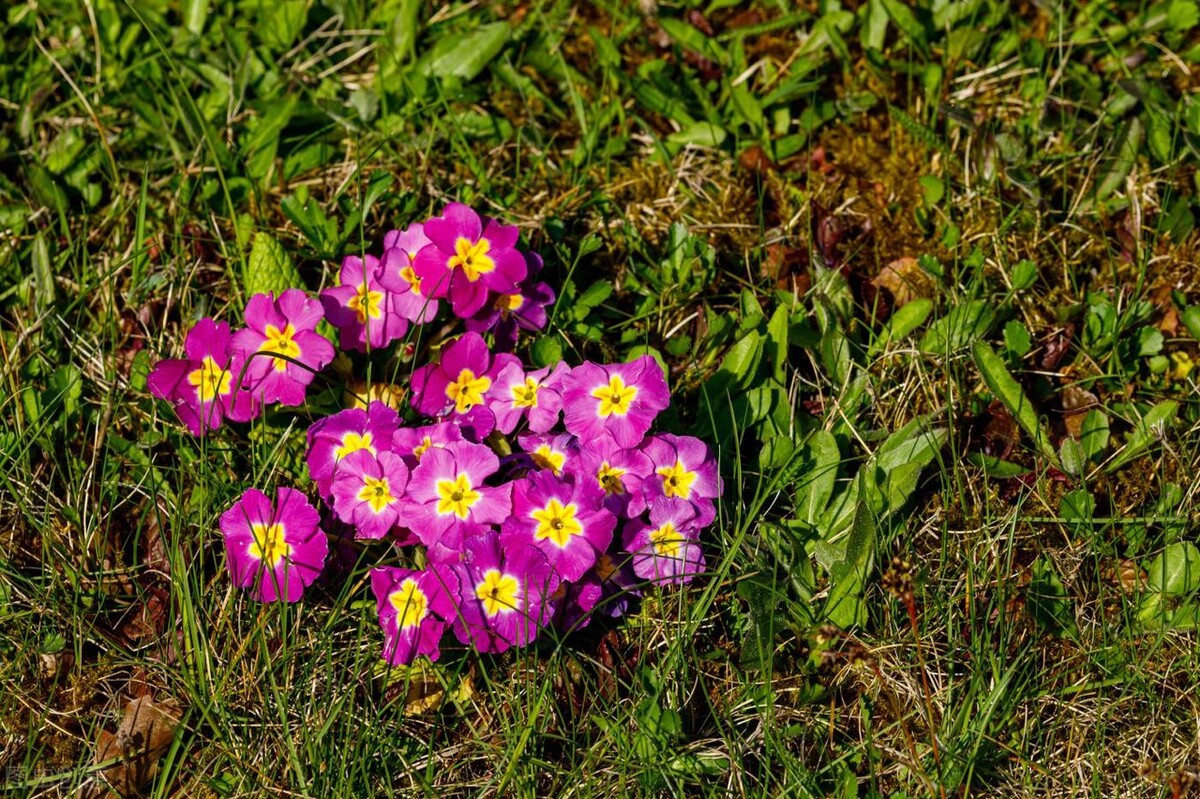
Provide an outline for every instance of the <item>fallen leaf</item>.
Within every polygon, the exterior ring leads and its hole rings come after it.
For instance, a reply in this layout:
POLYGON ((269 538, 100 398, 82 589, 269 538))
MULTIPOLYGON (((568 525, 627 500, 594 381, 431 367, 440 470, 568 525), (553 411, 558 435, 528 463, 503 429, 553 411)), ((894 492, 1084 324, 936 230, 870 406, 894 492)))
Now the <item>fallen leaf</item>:
POLYGON ((1090 410, 1099 405, 1099 400, 1095 394, 1071 384, 1063 390, 1061 402, 1064 413, 1064 422, 1068 435, 1075 440, 1080 440, 1082 436, 1082 426, 1090 410))
POLYGON ((178 705, 172 700, 157 702, 147 695, 126 703, 124 715, 114 735, 102 729, 98 736, 94 762, 98 764, 116 759, 122 761, 100 771, 100 775, 110 788, 122 797, 136 795, 156 774, 158 761, 170 745, 181 715, 178 705))
POLYGON ((892 295, 896 308, 901 307, 914 299, 929 297, 933 294, 933 278, 921 268, 916 258, 910 257, 902 257, 887 264, 871 282, 876 287, 886 290, 892 295))

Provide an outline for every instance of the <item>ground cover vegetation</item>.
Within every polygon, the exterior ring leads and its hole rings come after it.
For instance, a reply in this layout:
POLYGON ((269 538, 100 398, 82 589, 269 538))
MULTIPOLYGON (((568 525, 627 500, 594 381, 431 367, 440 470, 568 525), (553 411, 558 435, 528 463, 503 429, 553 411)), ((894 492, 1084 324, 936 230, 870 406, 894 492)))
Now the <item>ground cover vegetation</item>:
POLYGON ((313 796, 1188 796, 1200 791, 1199 559, 1193 504, 1200 482, 1200 283, 1195 226, 1200 6, 1193 0, 1123 3, 956 1, 476 3, 335 0, 90 2, 11 3, 0 39, 0 369, 0 785, 14 796, 313 796), (576 477, 555 461, 587 450, 576 477))

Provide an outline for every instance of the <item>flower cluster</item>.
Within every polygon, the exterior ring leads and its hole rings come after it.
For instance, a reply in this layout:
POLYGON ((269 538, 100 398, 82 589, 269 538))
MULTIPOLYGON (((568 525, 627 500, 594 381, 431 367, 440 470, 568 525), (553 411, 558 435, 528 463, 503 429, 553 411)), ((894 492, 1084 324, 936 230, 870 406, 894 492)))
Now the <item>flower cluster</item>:
POLYGON ((387 235, 382 255, 345 258, 338 286, 325 290, 318 302, 295 290, 253 297, 246 309, 246 328, 233 334, 225 324, 204 319, 188 334, 185 359, 160 362, 149 381, 152 393, 173 402, 181 418, 196 436, 217 428, 223 419, 249 420, 267 404, 300 405, 314 374, 333 360, 333 347, 314 330, 322 316, 335 326, 344 350, 379 350, 404 337, 411 325, 432 321, 443 303, 464 322, 465 332, 437 347, 432 361, 414 368, 408 388, 408 410, 373 400, 318 419, 307 430, 305 461, 324 515, 297 489, 279 488, 274 501, 250 488, 221 518, 231 576, 263 601, 295 601, 323 570, 329 547, 326 531, 361 541, 387 540, 391 559, 423 564, 420 569, 381 565, 370 572, 389 663, 409 663, 420 654, 436 661, 445 632, 481 653, 530 644, 550 624, 567 630, 586 625, 594 611, 619 616, 642 583, 686 583, 705 568, 699 532, 714 519, 721 488, 715 458, 698 438, 651 432, 656 417, 671 401, 663 370, 650 355, 625 363, 531 368, 513 353, 520 330, 544 327, 553 292, 537 280, 541 259, 516 249, 517 231, 452 203, 441 216, 387 235), (423 557, 405 557, 408 547, 423 547, 423 557))

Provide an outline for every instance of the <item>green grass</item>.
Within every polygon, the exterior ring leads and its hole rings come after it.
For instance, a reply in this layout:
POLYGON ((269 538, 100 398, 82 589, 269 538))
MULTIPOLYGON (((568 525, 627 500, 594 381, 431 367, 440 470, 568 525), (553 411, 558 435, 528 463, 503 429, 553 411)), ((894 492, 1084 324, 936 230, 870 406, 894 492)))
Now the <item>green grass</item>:
POLYGON ((117 731, 126 701, 143 695, 178 708, 180 724, 145 791, 152 796, 969 796, 1186 796, 1200 777, 1196 566, 1192 506, 1200 484, 1200 404, 1196 400, 1200 299, 1195 224, 1200 111, 1190 77, 1200 65, 1195 1, 1027 5, 992 0, 906 3, 662 2, 654 15, 629 2, 456 5, 435 11, 417 2, 25 3, 6 10, 0 65, 0 786, 14 796, 58 796, 97 786, 99 733, 117 731), (256 233, 281 241, 307 290, 329 286, 342 256, 378 247, 384 232, 435 213, 452 199, 519 225, 561 298, 531 358, 619 360, 650 350, 667 363, 675 400, 659 427, 702 436, 719 452, 726 493, 704 543, 710 573, 683 590, 652 592, 633 615, 496 657, 453 651, 431 669, 385 669, 366 569, 392 554, 364 545, 354 568, 288 607, 257 604, 229 584, 216 520, 247 486, 307 485, 299 453, 316 406, 194 440, 144 387, 152 363, 178 354, 187 328, 202 315, 240 320, 256 233))

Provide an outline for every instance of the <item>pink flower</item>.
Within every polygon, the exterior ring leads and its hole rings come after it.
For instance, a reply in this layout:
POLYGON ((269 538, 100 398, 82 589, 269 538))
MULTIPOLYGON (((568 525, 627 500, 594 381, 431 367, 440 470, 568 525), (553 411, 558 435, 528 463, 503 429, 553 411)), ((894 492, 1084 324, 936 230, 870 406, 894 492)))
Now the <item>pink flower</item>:
POLYGON ((527 266, 527 275, 514 292, 495 295, 472 317, 465 320, 466 329, 479 332, 492 331, 494 345, 497 351, 510 352, 514 349, 521 329, 536 331, 544 328, 548 320, 546 308, 555 301, 555 292, 545 283, 536 280, 542 268, 542 259, 536 253, 523 253, 527 266))
POLYGON ((448 568, 435 565, 421 571, 389 567, 374 568, 370 572, 372 590, 376 597, 379 622, 385 634, 383 658, 393 665, 411 664, 418 655, 424 655, 434 662, 440 657, 439 644, 447 624, 455 618, 455 597, 458 592, 457 578, 448 568))
POLYGON ((644 486, 646 501, 651 502, 660 497, 670 501, 690 504, 697 516, 696 527, 705 527, 715 519, 714 499, 721 494, 722 487, 717 471, 717 463, 705 442, 690 436, 680 437, 666 433, 648 437, 641 448, 654 465, 653 474, 644 486))
POLYGON ((300 598, 305 587, 313 582, 321 571, 328 551, 328 541, 318 525, 319 515, 300 491, 280 486, 274 508, 267 496, 257 489, 248 489, 236 503, 220 517, 220 528, 224 536, 228 567, 234 584, 240 587, 254 587, 254 596, 261 601, 270 602, 280 598, 293 603, 300 598))
POLYGON ((523 433, 518 436, 518 442, 531 466, 537 469, 548 471, 558 476, 571 471, 580 451, 580 445, 577 439, 569 434, 551 435, 547 434, 523 433))
POLYGON ((276 402, 291 406, 304 403, 306 389, 317 373, 333 360, 335 350, 326 339, 314 331, 323 316, 321 303, 297 289, 287 289, 276 300, 271 293, 253 295, 245 310, 246 327, 232 336, 231 350, 246 361, 246 388, 264 404, 276 402))
POLYGON ((568 431, 583 440, 592 440, 607 433, 622 447, 633 448, 641 442, 657 414, 668 406, 670 395, 661 369, 654 359, 647 354, 629 363, 602 365, 586 362, 572 370, 563 380, 564 421, 568 431))
POLYGON ((463 440, 463 435, 457 426, 442 422, 413 428, 403 427, 398 428, 393 435, 393 451, 400 455, 411 470, 418 465, 424 453, 432 447, 442 447, 450 442, 463 440))
POLYGON ((470 317, 486 303, 490 291, 497 294, 514 293, 527 271, 525 260, 515 248, 519 233, 516 227, 501 225, 492 220, 482 220, 470 207, 457 203, 450 203, 441 216, 430 219, 424 224, 424 234, 433 242, 419 251, 413 264, 414 270, 421 280, 421 290, 433 298, 449 297, 453 312, 462 318, 470 317))
POLYGON ((455 635, 464 643, 472 645, 480 652, 502 652, 513 646, 524 646, 536 639, 541 627, 549 623, 553 615, 552 597, 558 585, 558 579, 541 552, 532 546, 501 547, 498 535, 493 531, 466 539, 462 562, 454 567, 459 579, 458 615, 454 624, 455 635))
POLYGON ((393 295, 393 307, 400 316, 416 324, 431 322, 438 312, 438 301, 430 298, 422 291, 421 282, 414 269, 414 264, 417 253, 432 242, 425 236, 423 224, 413 223, 403 231, 391 231, 384 238, 384 254, 380 262, 379 283, 393 295))
POLYGON ((485 399, 492 386, 496 367, 508 363, 514 356, 506 356, 494 366, 487 345, 478 333, 466 332, 444 350, 438 363, 425 365, 415 370, 412 379, 412 403, 415 409, 428 416, 436 416, 446 412, 462 415, 485 403, 485 399))
POLYGON ((320 297, 327 318, 339 331, 339 338, 342 348, 363 351, 382 348, 405 334, 410 322, 395 310, 393 297, 379 282, 379 259, 367 254, 366 259, 348 255, 343 261, 339 277, 339 285, 322 291, 320 297))
POLYGON ((260 406, 239 383, 245 362, 240 354, 229 352, 231 336, 228 323, 202 318, 188 332, 185 342, 185 358, 159 361, 146 381, 152 395, 172 403, 178 416, 196 437, 219 427, 226 418, 236 421, 248 421, 258 414, 260 406))
POLYGON ((582 445, 578 456, 570 461, 566 468, 577 481, 587 482, 604 490, 604 504, 612 513, 625 518, 637 518, 646 507, 642 483, 653 474, 654 465, 650 458, 639 449, 629 449, 620 446, 608 436, 601 436, 582 445))
POLYGON ((627 524, 623 532, 623 545, 632 555, 632 569, 638 576, 659 584, 690 582, 694 576, 703 573, 705 562, 698 541, 699 528, 695 525, 695 513, 687 503, 673 503, 660 497, 650 505, 650 520, 649 524, 639 519, 627 524))
POLYGON ((571 370, 561 361, 552 371, 549 367, 526 373, 520 362, 512 359, 497 370, 495 380, 486 397, 488 407, 495 414, 497 430, 507 435, 512 432, 523 418, 528 420, 528 428, 534 432, 545 433, 557 423, 562 404, 562 400, 559 391, 563 377, 571 370))
POLYGON ((456 556, 464 538, 484 532, 488 525, 501 523, 511 512, 511 484, 494 487, 485 485, 484 481, 499 469, 499 459, 487 446, 462 441, 446 443, 442 448, 431 448, 424 453, 419 464, 412 472, 404 514, 405 523, 429 549, 430 560, 445 561, 456 556))
POLYGON ((311 478, 315 481, 322 496, 329 498, 335 469, 339 461, 358 450, 365 450, 374 455, 391 450, 393 435, 400 424, 398 414, 382 402, 372 401, 365 410, 357 408, 344 410, 317 421, 307 431, 307 451, 306 460, 311 478))
POLYGON ((521 545, 532 545, 541 550, 552 567, 563 580, 577 581, 595 564, 598 554, 605 551, 611 541, 616 517, 602 506, 603 494, 597 487, 582 483, 574 484, 556 477, 551 472, 535 472, 514 483, 512 513, 504 523, 500 541, 505 548, 521 545))
POLYGON ((356 538, 378 539, 384 537, 399 521, 402 497, 410 475, 400 456, 390 452, 380 452, 376 455, 365 449, 360 449, 344 457, 337 465, 332 484, 333 505, 335 512, 341 520, 353 524, 358 531, 356 538))

